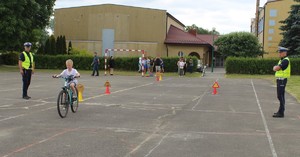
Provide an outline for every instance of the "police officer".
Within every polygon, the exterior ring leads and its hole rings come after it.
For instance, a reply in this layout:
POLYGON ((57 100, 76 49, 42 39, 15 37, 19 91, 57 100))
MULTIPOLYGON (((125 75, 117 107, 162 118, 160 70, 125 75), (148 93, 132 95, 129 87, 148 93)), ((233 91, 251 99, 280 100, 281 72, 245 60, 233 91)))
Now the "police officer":
POLYGON ((279 47, 278 50, 280 59, 277 65, 273 67, 274 72, 275 70, 275 74, 277 85, 277 97, 280 103, 280 105, 278 111, 279 112, 274 113, 273 117, 276 118, 282 118, 284 117, 285 105, 285 88, 287 83, 287 79, 290 78, 291 68, 291 64, 289 58, 287 57, 287 53, 288 49, 283 47, 279 47))
POLYGON ((25 51, 22 52, 19 57, 19 69, 22 76, 23 86, 23 93, 22 97, 27 100, 31 98, 32 97, 29 97, 27 93, 28 89, 29 86, 31 81, 31 77, 34 72, 34 58, 31 52, 30 51, 32 45, 30 42, 26 42, 25 44, 24 42, 24 47, 25 51))

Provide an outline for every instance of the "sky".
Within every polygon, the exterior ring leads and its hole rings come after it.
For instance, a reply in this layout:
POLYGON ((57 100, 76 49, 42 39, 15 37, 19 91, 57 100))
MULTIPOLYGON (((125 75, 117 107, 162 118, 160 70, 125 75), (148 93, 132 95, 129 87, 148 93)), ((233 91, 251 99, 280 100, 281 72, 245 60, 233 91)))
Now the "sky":
MULTIPOLYGON (((243 31, 250 32, 251 18, 255 17, 256 0, 56 0, 54 9, 65 8, 83 6, 95 5, 108 4, 115 4, 148 8, 159 9, 165 10, 171 14, 180 21, 187 26, 195 24, 200 27, 210 30, 214 27, 221 34, 226 34, 232 32, 239 31, 243 31)), ((260 0, 260 6, 263 6, 267 0, 260 0)))

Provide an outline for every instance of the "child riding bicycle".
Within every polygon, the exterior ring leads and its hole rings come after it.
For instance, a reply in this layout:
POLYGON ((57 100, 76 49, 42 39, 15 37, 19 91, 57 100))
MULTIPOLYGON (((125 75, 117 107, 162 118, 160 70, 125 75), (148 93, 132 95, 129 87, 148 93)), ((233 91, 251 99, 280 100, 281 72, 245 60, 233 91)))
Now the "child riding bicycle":
POLYGON ((61 77, 70 79, 70 82, 69 80, 68 85, 71 87, 73 94, 74 92, 73 97, 75 99, 77 98, 77 94, 75 88, 75 87, 78 83, 77 79, 76 78, 80 77, 80 72, 79 74, 77 70, 73 68, 73 61, 70 59, 69 58, 66 62, 66 65, 67 69, 63 70, 63 72, 61 74, 57 75, 53 75, 54 78, 58 78, 61 77))

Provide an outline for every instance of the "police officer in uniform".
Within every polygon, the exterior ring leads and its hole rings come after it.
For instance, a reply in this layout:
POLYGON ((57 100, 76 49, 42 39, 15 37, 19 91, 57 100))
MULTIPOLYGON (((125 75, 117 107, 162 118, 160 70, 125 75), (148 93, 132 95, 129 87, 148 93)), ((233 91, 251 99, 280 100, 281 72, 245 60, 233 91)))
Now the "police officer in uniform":
POLYGON ((27 93, 28 89, 29 86, 31 81, 31 77, 34 72, 34 58, 31 52, 30 51, 32 45, 30 42, 26 42, 25 44, 24 42, 24 47, 25 51, 22 52, 19 57, 19 69, 22 76, 23 86, 23 93, 22 97, 27 100, 31 98, 32 97, 29 97, 27 93))
POLYGON ((280 105, 278 111, 279 112, 274 113, 273 117, 276 118, 282 118, 284 117, 285 105, 285 88, 287 83, 287 79, 290 78, 291 68, 291 64, 289 58, 287 57, 287 53, 288 49, 283 47, 279 47, 278 51, 279 53, 279 57, 281 58, 276 66, 273 67, 274 72, 275 70, 275 74, 277 85, 277 97, 280 103, 280 105))

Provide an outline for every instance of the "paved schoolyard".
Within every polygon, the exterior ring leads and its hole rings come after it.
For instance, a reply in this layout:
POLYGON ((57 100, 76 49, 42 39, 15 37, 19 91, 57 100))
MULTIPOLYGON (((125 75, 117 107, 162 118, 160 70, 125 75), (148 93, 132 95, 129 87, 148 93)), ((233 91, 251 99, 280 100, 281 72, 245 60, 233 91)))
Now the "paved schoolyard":
POLYGON ((239 79, 225 79, 220 73, 210 74, 203 78, 185 78, 173 77, 165 78, 160 82, 156 82, 154 78, 143 78, 135 76, 110 76, 92 77, 84 74, 79 81, 85 85, 84 100, 80 105, 77 113, 69 112, 67 117, 63 119, 58 116, 56 108, 56 98, 62 84, 62 80, 50 78, 51 74, 41 73, 35 73, 28 93, 33 99, 26 101, 21 98, 21 79, 18 73, 8 72, 0 72, 0 156, 27 157, 170 157, 279 157, 300 157, 300 106, 292 96, 286 94, 287 109, 285 119, 275 119, 271 117, 278 107, 274 85, 270 82, 263 80, 239 79), (212 95, 211 85, 217 79, 221 87, 218 91, 218 95, 212 95), (104 95, 105 90, 104 83, 107 79, 112 83, 111 95, 104 95))

